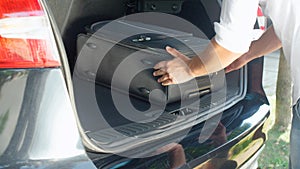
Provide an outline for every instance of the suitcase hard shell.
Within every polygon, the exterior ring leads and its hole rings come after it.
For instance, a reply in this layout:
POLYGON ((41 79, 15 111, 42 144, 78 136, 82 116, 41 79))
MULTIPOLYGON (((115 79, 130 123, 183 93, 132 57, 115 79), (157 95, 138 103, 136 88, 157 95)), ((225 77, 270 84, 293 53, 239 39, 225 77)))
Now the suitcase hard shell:
POLYGON ((94 24, 87 29, 87 34, 82 34, 78 36, 77 45, 79 50, 82 49, 85 51, 78 52, 80 57, 84 57, 85 64, 78 65, 76 70, 78 74, 88 74, 93 76, 89 78, 97 84, 106 86, 119 91, 129 92, 130 95, 148 101, 151 94, 151 101, 158 103, 171 103, 179 101, 191 101, 211 92, 219 89, 223 87, 225 83, 212 84, 210 80, 212 75, 217 77, 218 73, 214 73, 206 76, 196 78, 188 82, 177 85, 172 85, 165 87, 158 83, 156 78, 153 77, 153 66, 160 61, 173 59, 173 57, 164 50, 167 45, 175 48, 184 54, 191 57, 197 55, 193 52, 201 52, 210 41, 195 37, 191 34, 167 28, 163 28, 158 26, 128 21, 114 21, 113 24, 106 22, 99 22, 94 24))

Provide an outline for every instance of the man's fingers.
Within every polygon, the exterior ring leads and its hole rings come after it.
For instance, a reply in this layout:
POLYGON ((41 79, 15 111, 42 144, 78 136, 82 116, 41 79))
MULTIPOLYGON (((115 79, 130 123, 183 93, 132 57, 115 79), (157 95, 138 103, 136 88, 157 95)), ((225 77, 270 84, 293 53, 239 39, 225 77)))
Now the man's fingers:
POLYGON ((225 73, 228 73, 234 70, 231 65, 227 66, 225 69, 225 73))
POLYGON ((158 70, 153 72, 153 76, 161 76, 166 74, 166 72, 160 69, 158 70))
POLYGON ((174 84, 173 80, 169 79, 167 80, 162 82, 161 84, 164 86, 166 86, 174 84))
POLYGON ((165 67, 167 63, 167 61, 162 61, 158 63, 154 66, 154 69, 158 70, 156 69, 161 69, 165 67))
POLYGON ((169 76, 169 74, 166 74, 164 75, 160 78, 158 80, 159 83, 167 80, 170 79, 169 76))
POLYGON ((239 69, 244 66, 240 60, 238 59, 236 60, 228 66, 225 68, 225 73, 228 73, 239 69))
POLYGON ((173 84, 181 83, 187 81, 186 79, 189 77, 189 73, 187 71, 188 65, 187 65, 190 60, 191 59, 181 53, 175 49, 167 46, 166 51, 174 57, 172 60, 166 61, 162 61, 158 63, 153 67, 156 70, 153 72, 153 76, 162 76, 158 79, 158 83, 160 83, 164 86, 167 86, 173 84), (182 77, 178 79, 176 79, 178 77, 182 77))
POLYGON ((183 60, 184 61, 186 61, 190 59, 189 57, 188 59, 188 57, 184 55, 180 52, 174 48, 172 48, 168 46, 166 47, 166 51, 170 54, 175 57, 177 57, 183 60))

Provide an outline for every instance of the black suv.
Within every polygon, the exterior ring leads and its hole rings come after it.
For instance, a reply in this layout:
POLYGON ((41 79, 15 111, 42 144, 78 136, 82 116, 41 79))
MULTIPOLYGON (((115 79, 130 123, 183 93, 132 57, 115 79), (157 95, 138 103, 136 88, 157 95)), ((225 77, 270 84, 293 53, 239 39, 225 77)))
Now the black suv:
MULTIPOLYGON (((154 65, 159 61, 171 59, 164 49, 166 45, 174 47, 188 56, 194 56, 206 46, 214 35, 213 23, 218 22, 221 8, 221 1, 215 0, 0 0, 0 7, 0 162, 0 168, 108 168, 112 169, 123 168, 135 169, 154 168, 160 169, 165 168, 228 169, 257 169, 257 160, 266 140, 266 135, 263 126, 269 114, 269 105, 262 87, 263 58, 257 59, 239 70, 228 73, 221 71, 197 78, 182 84, 165 87, 161 86, 152 75, 154 65)), ((256 23, 255 28, 265 27, 256 23)))

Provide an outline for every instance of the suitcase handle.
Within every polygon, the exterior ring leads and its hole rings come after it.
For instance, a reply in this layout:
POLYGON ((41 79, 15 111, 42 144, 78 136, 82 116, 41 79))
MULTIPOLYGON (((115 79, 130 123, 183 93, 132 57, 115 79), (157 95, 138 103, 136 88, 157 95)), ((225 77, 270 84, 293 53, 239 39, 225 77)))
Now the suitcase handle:
POLYGON ((150 90, 144 87, 140 87, 138 90, 143 94, 145 95, 149 95, 150 94, 150 90))
POLYGON ((211 92, 210 89, 207 89, 198 91, 190 92, 188 95, 189 100, 191 98, 193 98, 197 97, 202 96, 211 92))

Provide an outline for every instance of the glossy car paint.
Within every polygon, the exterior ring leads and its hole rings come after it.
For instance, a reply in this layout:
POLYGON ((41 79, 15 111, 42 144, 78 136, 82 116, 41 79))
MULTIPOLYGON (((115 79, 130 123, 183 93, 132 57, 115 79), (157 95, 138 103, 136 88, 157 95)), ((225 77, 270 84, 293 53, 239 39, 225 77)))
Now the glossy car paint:
MULTIPOLYGON (((203 143, 199 143, 199 136, 203 126, 203 123, 194 126, 186 137, 176 145, 172 144, 176 148, 182 149, 181 153, 176 155, 178 157, 184 157, 184 163, 178 166, 185 168, 201 168, 218 169, 226 167, 226 169, 233 169, 242 166, 249 158, 263 147, 266 137, 265 133, 263 131, 263 124, 268 116, 269 112, 269 107, 263 98, 255 94, 248 94, 244 100, 223 113, 223 116, 221 121, 209 140, 208 140, 203 143)), ((114 155, 101 159, 97 159, 102 155, 89 154, 99 168, 132 168, 136 169, 149 168, 170 168, 170 164, 174 163, 174 161, 182 161, 182 159, 174 158, 169 158, 175 153, 176 149, 170 149, 170 151, 163 152, 153 157, 141 159, 130 159, 114 155)))
POLYGON ((94 167, 86 155, 83 147, 74 116, 73 110, 70 103, 69 95, 60 69, 8 69, 4 70, 0 70, 0 102, 1 106, 0 113, 0 138, 1 142, 0 151, 0 168, 20 168, 24 167, 35 168, 43 167, 56 168, 55 166, 68 166, 72 168, 81 168, 94 167))
MULTIPOLYGON (((2 106, 1 111, 1 156, 0 160, 1 168, 19 168, 23 167, 36 168, 42 167, 55 168, 62 166, 69 168, 93 168, 95 167, 87 157, 80 140, 73 112, 64 83, 63 77, 59 69, 30 70, 21 69, 17 70, 1 70, 0 102, 2 106)), ((223 144, 213 139, 199 145, 198 138, 202 125, 200 124, 194 127, 188 136, 180 143, 185 151, 185 156, 188 160, 186 165, 193 168, 208 166, 218 168, 223 165, 228 165, 233 161, 232 165, 239 165, 253 153, 261 148, 265 140, 265 136, 262 130, 262 125, 268 114, 268 107, 263 97, 257 101, 258 95, 253 94, 247 96, 245 100, 223 113, 223 119, 221 122, 226 129, 226 140, 223 144), (246 153, 238 150, 248 149, 246 153)), ((128 159, 116 156, 110 156, 98 154, 90 154, 96 165, 100 168, 114 168, 118 166, 122 166, 128 168, 163 168, 168 162, 167 152, 147 159, 128 159)), ((216 132, 216 137, 224 136, 222 132, 216 132)))

